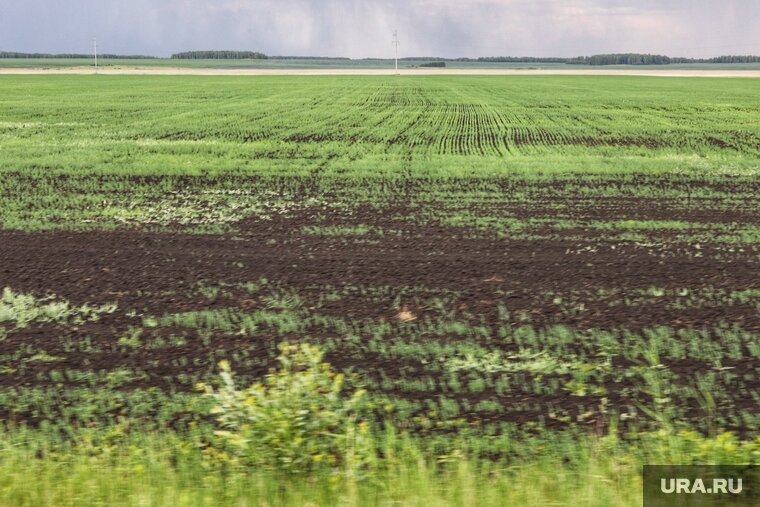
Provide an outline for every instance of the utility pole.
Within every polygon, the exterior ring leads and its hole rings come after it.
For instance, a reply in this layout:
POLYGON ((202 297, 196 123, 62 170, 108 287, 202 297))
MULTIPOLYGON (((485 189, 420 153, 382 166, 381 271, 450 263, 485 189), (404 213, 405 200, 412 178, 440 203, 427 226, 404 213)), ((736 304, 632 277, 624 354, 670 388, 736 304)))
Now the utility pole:
POLYGON ((393 42, 392 42, 395 47, 395 69, 397 76, 398 74, 398 50, 400 42, 398 38, 398 30, 394 30, 393 35, 393 42))
POLYGON ((95 62, 95 74, 99 73, 98 72, 98 62, 97 43, 97 39, 93 37, 93 47, 95 62))

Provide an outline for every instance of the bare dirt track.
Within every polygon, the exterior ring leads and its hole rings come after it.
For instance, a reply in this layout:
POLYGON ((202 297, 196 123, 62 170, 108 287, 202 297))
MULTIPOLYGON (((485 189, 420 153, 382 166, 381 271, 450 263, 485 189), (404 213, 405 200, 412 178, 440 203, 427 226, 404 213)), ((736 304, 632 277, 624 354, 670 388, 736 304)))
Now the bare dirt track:
MULTIPOLYGON (((595 69, 458 69, 402 69, 397 73, 403 76, 434 76, 439 75, 450 76, 463 75, 508 76, 553 75, 569 76, 573 75, 584 76, 637 76, 660 77, 698 77, 731 78, 760 78, 760 70, 677 70, 595 69)), ((178 68, 116 68, 114 69, 101 69, 96 73, 102 75, 167 75, 208 76, 340 76, 345 75, 382 76, 397 75, 393 69, 204 69, 178 68)), ((67 68, 65 69, 0 69, 0 75, 81 75, 96 74, 92 68, 67 68)))

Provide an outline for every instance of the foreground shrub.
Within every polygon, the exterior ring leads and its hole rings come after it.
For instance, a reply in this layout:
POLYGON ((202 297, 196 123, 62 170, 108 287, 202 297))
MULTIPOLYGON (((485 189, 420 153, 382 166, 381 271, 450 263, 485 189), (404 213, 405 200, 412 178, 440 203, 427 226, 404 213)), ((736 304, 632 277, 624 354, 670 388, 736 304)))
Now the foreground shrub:
POLYGON ((285 343, 280 346, 280 369, 271 371, 262 383, 256 383, 245 389, 237 389, 228 361, 221 361, 220 366, 223 383, 218 391, 204 385, 207 394, 215 399, 216 405, 213 410, 221 430, 214 432, 220 439, 223 452, 240 463, 266 469, 290 472, 302 472, 322 467, 354 473, 370 461, 374 452, 367 419, 369 406, 363 390, 351 391, 344 386, 344 375, 333 372, 328 364, 322 361, 323 354, 318 348, 306 344, 294 345, 285 343))

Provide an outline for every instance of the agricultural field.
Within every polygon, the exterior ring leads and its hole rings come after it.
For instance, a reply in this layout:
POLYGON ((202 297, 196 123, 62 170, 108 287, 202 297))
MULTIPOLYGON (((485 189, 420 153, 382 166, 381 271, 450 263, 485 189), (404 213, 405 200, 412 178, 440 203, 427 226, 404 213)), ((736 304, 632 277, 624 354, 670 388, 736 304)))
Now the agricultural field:
MULTIPOLYGON (((173 59, 169 58, 123 59, 115 58, 99 59, 99 67, 103 69, 116 68, 184 68, 207 69, 278 69, 282 70, 329 69, 394 69, 394 60, 381 59, 307 58, 280 58, 274 57, 266 59, 173 59)), ((94 67, 94 58, 0 58, 0 69, 38 69, 83 68, 94 67)), ((568 68, 567 64, 535 63, 458 62, 449 61, 447 67, 463 69, 483 69, 568 68)), ((760 70, 760 64, 685 64, 685 68, 727 70, 760 70)), ((430 60, 407 59, 400 62, 400 68, 416 67, 430 60)))
MULTIPOLYGON (((531 473, 523 464, 537 455, 572 463, 602 443, 636 450, 598 474, 615 474, 618 492, 589 491, 588 505, 638 505, 638 465, 656 458, 698 462, 760 462, 760 79, 541 76, 371 77, 3 76, 0 80, 0 410, 5 450, 24 439, 30 454, 93 431, 104 442, 130 442, 133 434, 211 434, 213 398, 199 393, 198 385, 220 387, 220 362, 242 387, 261 380, 278 362, 280 343, 308 343, 322 349, 325 360, 353 386, 367 390, 373 421, 388 421, 440 464, 453 460, 464 447, 470 459, 514 465, 513 473, 531 473), (664 442, 678 441, 678 451, 662 451, 664 442)), ((548 497, 510 497, 516 502, 571 502, 547 484, 548 497)), ((19 492, 15 502, 39 500, 19 492)))
MULTIPOLYGON (((228 60, 212 59, 130 58, 100 58, 98 62, 99 68, 104 70, 135 69, 214 69, 223 71, 244 70, 262 70, 301 71, 309 69, 330 71, 363 70, 392 70, 394 66, 394 59, 373 59, 271 57, 267 59, 232 59, 228 60)), ((447 69, 478 71, 513 70, 556 70, 582 73, 591 70, 599 70, 600 66, 539 62, 513 62, 461 61, 449 60, 445 62, 447 69)), ((0 71, 16 69, 27 71, 31 69, 44 70, 69 69, 94 70, 95 65, 94 57, 89 58, 0 58, 0 71)), ((605 65, 600 69, 642 71, 760 71, 760 63, 685 63, 662 65, 605 65)), ((405 58, 399 61, 399 68, 404 69, 416 68, 423 64, 430 63, 430 59, 405 58)))

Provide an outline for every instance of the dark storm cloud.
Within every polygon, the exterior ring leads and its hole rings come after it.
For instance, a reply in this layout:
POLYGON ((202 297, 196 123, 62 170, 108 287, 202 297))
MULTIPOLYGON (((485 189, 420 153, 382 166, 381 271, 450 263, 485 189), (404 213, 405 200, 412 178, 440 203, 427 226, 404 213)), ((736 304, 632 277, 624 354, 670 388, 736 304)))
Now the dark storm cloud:
POLYGON ((103 52, 166 55, 176 51, 194 49, 251 49, 273 54, 345 56, 389 56, 391 32, 397 27, 402 41, 401 52, 406 55, 457 56, 504 55, 567 56, 607 52, 649 52, 688 56, 712 56, 722 54, 760 54, 760 0, 509 0, 285 0, 0 0, 0 50, 55 52, 87 52, 95 35, 103 52))

